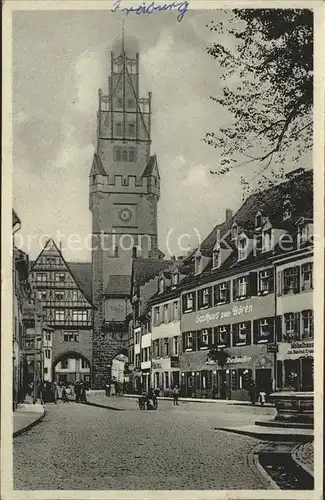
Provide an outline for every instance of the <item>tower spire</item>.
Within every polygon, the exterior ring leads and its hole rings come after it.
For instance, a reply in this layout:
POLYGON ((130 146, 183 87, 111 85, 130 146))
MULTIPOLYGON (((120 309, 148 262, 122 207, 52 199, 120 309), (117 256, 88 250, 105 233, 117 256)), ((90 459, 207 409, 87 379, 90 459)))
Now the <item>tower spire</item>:
POLYGON ((124 20, 123 18, 122 25, 122 53, 124 57, 125 53, 125 41, 124 37, 125 39, 124 34, 124 20))

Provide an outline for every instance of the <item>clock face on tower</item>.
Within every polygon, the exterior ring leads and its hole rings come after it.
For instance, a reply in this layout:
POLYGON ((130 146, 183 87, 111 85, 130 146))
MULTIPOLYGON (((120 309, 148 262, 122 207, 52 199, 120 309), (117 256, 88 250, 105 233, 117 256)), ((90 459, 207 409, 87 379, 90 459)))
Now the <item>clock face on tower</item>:
POLYGON ((128 208, 124 208, 119 211, 119 217, 121 221, 125 223, 129 222, 132 218, 132 212, 128 208))

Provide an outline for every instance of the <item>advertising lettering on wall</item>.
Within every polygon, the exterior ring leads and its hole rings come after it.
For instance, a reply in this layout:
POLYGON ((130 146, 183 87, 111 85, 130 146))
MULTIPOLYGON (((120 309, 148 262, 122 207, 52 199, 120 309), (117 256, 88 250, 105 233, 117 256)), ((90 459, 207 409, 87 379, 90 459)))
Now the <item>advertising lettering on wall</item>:
POLYGON ((279 351, 278 358, 279 360, 292 359, 297 359, 301 357, 306 357, 310 356, 313 357, 314 353, 314 345, 313 341, 294 341, 290 343, 279 343, 279 351))
POLYGON ((230 310, 212 313, 208 313, 202 314, 196 316, 196 323, 198 324, 205 323, 209 323, 216 320, 223 319, 228 319, 235 316, 239 316, 251 313, 253 312, 253 305, 244 305, 246 306, 238 305, 240 306, 235 306, 230 310))

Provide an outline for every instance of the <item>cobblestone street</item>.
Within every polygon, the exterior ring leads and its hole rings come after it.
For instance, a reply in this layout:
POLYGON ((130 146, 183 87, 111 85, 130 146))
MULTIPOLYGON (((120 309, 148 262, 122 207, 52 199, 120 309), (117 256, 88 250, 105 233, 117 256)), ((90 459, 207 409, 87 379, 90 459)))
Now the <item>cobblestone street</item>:
POLYGON ((274 415, 274 408, 256 408, 209 403, 182 403, 174 407, 170 401, 160 401, 158 411, 141 411, 137 409, 136 400, 121 398, 110 398, 109 403, 126 411, 115 411, 73 403, 53 405, 46 405, 47 414, 43 422, 25 434, 14 439, 14 488, 19 490, 30 489, 80 489, 84 490, 107 489, 266 489, 266 482, 247 460, 247 454, 259 441, 252 438, 214 430, 218 426, 253 423, 257 416, 263 418, 274 415))

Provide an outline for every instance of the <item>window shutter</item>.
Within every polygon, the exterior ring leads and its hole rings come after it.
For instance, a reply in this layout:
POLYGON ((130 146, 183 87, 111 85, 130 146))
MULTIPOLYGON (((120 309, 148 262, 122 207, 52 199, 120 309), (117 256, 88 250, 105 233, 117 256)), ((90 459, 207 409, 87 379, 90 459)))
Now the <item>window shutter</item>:
POLYGON ((233 299, 236 299, 238 296, 238 287, 239 283, 238 279, 235 279, 233 282, 233 299))
POLYGON ((230 281, 227 281, 226 284, 226 301, 229 302, 230 302, 230 281))
POLYGON ((253 319, 253 343, 256 344, 257 344, 259 336, 259 320, 255 319, 254 321, 253 319))
POLYGON ((237 342, 239 328, 239 324, 237 323, 232 325, 232 344, 230 345, 235 346, 237 342))
POLYGON ((276 338, 278 342, 281 342, 282 340, 282 317, 280 314, 278 317, 277 315, 275 319, 276 323, 276 338))
POLYGON ((283 281, 283 271, 278 271, 277 274, 277 295, 280 296, 282 295, 283 281))
POLYGON ((183 314, 186 310, 186 295, 183 295, 182 298, 182 306, 183 314))
POLYGON ((185 352, 186 346, 186 334, 184 331, 182 334, 182 345, 180 346, 181 348, 181 352, 185 352))
POLYGON ((196 308, 196 293, 197 292, 193 291, 193 309, 195 312, 196 308))
POLYGON ((274 271, 275 270, 271 269, 269 271, 270 275, 269 273, 269 293, 273 293, 274 291, 274 271))
POLYGON ((256 296, 257 294, 257 272, 252 272, 249 274, 248 287, 248 294, 251 296, 256 296))
POLYGON ((301 270, 300 266, 296 266, 295 268, 295 272, 297 277, 296 282, 296 287, 294 291, 295 293, 299 293, 300 291, 300 283, 301 275, 300 277, 301 270))
POLYGON ((295 313, 295 317, 296 331, 299 336, 300 332, 300 312, 296 312, 298 313, 295 313))

